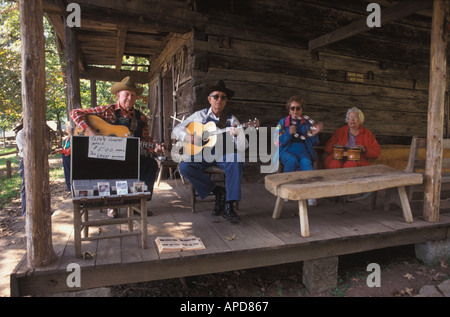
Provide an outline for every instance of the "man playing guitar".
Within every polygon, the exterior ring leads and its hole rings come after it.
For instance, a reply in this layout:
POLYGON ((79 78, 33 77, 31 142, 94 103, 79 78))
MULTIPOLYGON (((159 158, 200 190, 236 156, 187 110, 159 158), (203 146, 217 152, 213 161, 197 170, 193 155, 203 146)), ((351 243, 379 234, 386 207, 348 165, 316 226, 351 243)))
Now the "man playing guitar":
MULTIPOLYGON (((92 115, 100 117, 110 124, 125 126, 129 129, 131 136, 139 137, 141 141, 152 145, 153 141, 149 134, 147 120, 146 116, 138 110, 134 108, 137 98, 142 94, 143 88, 137 86, 134 80, 130 77, 125 77, 122 81, 114 84, 111 88, 111 93, 117 96, 117 104, 103 105, 97 107, 86 109, 76 109, 71 112, 70 116, 80 130, 84 131, 85 135, 97 135, 102 133, 89 124, 88 116, 92 115)), ((153 192, 153 187, 158 169, 158 164, 152 156, 146 154, 159 153, 164 151, 163 145, 155 144, 155 149, 149 148, 147 151, 141 152, 140 165, 140 178, 147 185, 148 191, 153 192)), ((115 208, 108 210, 108 217, 114 218, 118 216, 118 212, 115 208)))
MULTIPOLYGON (((201 199, 205 199, 211 192, 215 194, 216 200, 212 214, 216 216, 220 215, 231 222, 236 222, 240 219, 234 209, 234 202, 241 200, 241 180, 244 167, 244 163, 233 150, 228 153, 224 150, 218 159, 211 160, 218 157, 212 154, 209 158, 207 154, 202 153, 192 156, 180 163, 179 168, 180 172, 191 184, 201 199), (215 184, 203 171, 212 166, 217 166, 224 171, 226 180, 225 189, 215 184)), ((224 110, 228 99, 233 97, 234 91, 226 88, 222 80, 215 85, 205 87, 202 92, 202 99, 208 100, 210 107, 196 112, 174 128, 172 133, 174 138, 189 144, 202 144, 203 135, 191 134, 187 128, 193 122, 202 125, 212 121, 216 123, 220 128, 230 127, 231 138, 233 138, 234 146, 238 151, 242 151, 246 149, 248 145, 244 134, 242 130, 233 128, 239 125, 237 118, 231 115, 227 115, 224 110)), ((215 145, 210 154, 220 151, 215 145)))

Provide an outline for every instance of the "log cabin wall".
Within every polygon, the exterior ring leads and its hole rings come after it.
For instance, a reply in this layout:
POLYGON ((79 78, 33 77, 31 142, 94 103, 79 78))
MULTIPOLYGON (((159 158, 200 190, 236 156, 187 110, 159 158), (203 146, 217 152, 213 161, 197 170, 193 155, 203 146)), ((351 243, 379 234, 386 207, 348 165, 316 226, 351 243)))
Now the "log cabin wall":
POLYGON ((174 124, 172 117, 176 114, 179 119, 192 113, 192 105, 195 104, 192 85, 191 64, 192 59, 189 55, 192 41, 192 31, 185 34, 171 34, 166 44, 157 58, 151 63, 149 89, 150 93, 149 100, 150 109, 152 114, 150 124, 155 139, 164 139, 166 144, 169 144, 171 130, 174 124), (163 122, 164 129, 163 136, 159 136, 159 118, 158 105, 160 96, 158 94, 159 76, 162 76, 163 122), (174 99, 174 90, 176 92, 174 99))
MULTIPOLYGON (((206 83, 211 84, 222 78, 228 87, 236 91, 235 97, 227 103, 230 110, 242 121, 256 117, 260 118, 262 126, 272 127, 286 114, 285 101, 294 94, 302 95, 307 102, 307 114, 316 121, 322 121, 326 125, 321 136, 322 143, 338 128, 345 124, 346 109, 356 106, 365 113, 364 125, 374 133, 381 144, 409 144, 413 135, 426 136, 427 123, 429 71, 430 17, 414 15, 311 52, 307 46, 308 41, 368 15, 365 1, 289 1, 289 6, 284 2, 266 0, 262 1, 220 1, 212 3, 197 0, 195 9, 208 16, 208 23, 202 28, 194 28, 192 32, 182 35, 173 35, 157 60, 152 63, 151 73, 152 85, 156 83, 157 74, 162 72, 167 77, 171 76, 171 65, 175 64, 177 76, 177 115, 188 114, 204 107, 199 97, 201 89, 206 83), (348 11, 336 9, 338 2, 340 8, 345 7, 348 11), (184 65, 180 70, 181 59, 184 65)), ((165 115, 174 113, 173 104, 165 102, 165 115)), ((164 121, 167 126, 171 121, 166 117, 164 121)))

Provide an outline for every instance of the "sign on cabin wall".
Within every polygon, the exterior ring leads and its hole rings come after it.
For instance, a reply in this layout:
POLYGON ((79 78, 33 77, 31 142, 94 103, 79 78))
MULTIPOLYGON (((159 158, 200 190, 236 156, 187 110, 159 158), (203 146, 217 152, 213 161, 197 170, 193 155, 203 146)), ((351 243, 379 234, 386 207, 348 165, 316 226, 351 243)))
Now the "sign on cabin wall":
POLYGON ((350 72, 346 72, 346 81, 349 82, 360 83, 364 83, 364 74, 362 73, 350 72))

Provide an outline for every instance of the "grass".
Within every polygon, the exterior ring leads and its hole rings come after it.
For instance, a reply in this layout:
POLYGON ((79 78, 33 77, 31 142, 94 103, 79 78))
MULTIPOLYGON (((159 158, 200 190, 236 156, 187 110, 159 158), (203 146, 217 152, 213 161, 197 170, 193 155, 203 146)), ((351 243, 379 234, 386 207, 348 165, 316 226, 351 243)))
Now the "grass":
MULTIPOLYGON (((22 180, 20 176, 18 171, 18 167, 20 159, 16 153, 12 154, 3 156, 0 156, 0 171, 2 171, 0 179, 0 206, 3 210, 3 208, 11 203, 11 201, 20 197, 20 191, 22 184, 22 180), (6 173, 6 164, 7 160, 11 160, 11 167, 13 172, 11 178, 7 178, 6 173)), ((50 169, 49 174, 50 182, 60 178, 64 178, 64 174, 62 164, 55 168, 50 169)), ((14 152, 15 148, 16 147, 11 147, 7 148, 0 148, 0 155, 2 154, 14 152)), ((49 156, 49 158, 55 158, 59 157, 59 154, 55 155, 49 156)))

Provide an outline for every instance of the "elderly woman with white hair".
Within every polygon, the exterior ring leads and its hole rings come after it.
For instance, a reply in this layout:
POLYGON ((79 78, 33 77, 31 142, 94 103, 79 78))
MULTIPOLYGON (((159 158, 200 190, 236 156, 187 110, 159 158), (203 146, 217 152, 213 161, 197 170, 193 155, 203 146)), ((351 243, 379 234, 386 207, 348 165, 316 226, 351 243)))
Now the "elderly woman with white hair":
POLYGON ((325 147, 325 152, 329 154, 325 161, 325 167, 330 169, 335 168, 342 168, 364 166, 370 165, 367 159, 376 159, 380 156, 381 150, 379 145, 374 135, 366 128, 362 126, 364 119, 364 114, 360 109, 353 107, 347 111, 346 118, 347 125, 338 129, 328 141, 325 147), (338 149, 342 149, 344 153, 348 153, 347 156, 338 154, 338 149), (354 152, 358 154, 352 155, 349 154, 354 152))

